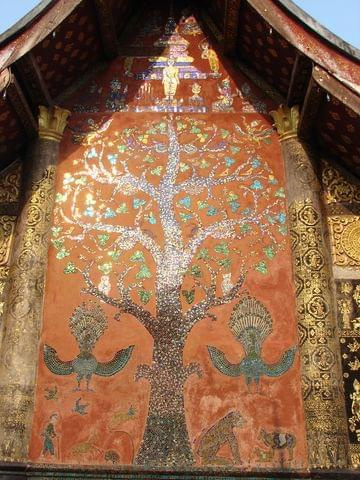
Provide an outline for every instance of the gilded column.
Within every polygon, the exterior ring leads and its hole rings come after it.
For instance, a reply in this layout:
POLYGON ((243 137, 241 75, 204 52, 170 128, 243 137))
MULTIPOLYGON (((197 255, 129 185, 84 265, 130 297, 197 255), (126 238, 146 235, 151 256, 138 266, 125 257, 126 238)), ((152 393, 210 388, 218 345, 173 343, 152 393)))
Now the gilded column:
POLYGON ((40 106, 39 123, 39 137, 34 143, 29 153, 24 173, 25 181, 23 187, 24 194, 21 212, 16 226, 12 258, 10 265, 8 288, 3 318, 4 326, 0 354, 0 459, 4 461, 26 461, 32 420, 35 381, 38 352, 38 342, 41 325, 44 279, 46 268, 49 236, 53 206, 55 173, 58 156, 59 144, 70 112, 55 106, 51 108, 40 106))
POLYGON ((297 106, 291 108, 280 106, 278 110, 271 112, 279 135, 285 164, 289 218, 292 246, 293 271, 296 295, 298 325, 302 371, 302 390, 306 421, 310 468, 344 468, 348 466, 348 443, 339 346, 334 306, 331 276, 328 255, 328 250, 324 236, 320 193, 321 189, 314 166, 305 146, 299 140, 297 134, 299 115, 297 106))

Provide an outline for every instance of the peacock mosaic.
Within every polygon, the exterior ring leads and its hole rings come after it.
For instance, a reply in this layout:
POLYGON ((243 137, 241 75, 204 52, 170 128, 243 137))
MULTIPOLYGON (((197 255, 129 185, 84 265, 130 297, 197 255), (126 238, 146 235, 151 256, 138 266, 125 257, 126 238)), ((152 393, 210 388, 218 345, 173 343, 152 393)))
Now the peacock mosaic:
POLYGON ((36 403, 30 455, 32 461, 44 463, 130 465, 158 467, 234 466, 239 469, 263 468, 306 468, 307 458, 302 404, 289 238, 287 227, 283 166, 278 141, 267 112, 273 107, 246 78, 226 65, 191 11, 164 6, 162 11, 150 7, 129 46, 130 56, 120 56, 102 73, 95 77, 68 102, 73 113, 61 147, 45 295, 43 328, 40 345, 36 403))

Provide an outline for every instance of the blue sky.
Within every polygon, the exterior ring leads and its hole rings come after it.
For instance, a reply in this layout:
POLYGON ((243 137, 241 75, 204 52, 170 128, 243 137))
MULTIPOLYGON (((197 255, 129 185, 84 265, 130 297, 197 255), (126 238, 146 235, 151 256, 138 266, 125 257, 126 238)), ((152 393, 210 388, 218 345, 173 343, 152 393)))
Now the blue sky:
MULTIPOLYGON (((342 38, 349 43, 360 49, 360 0, 293 0, 296 4, 325 26, 334 33, 342 38)), ((7 29, 39 3, 39 0, 0 0, 0 34, 7 29)))

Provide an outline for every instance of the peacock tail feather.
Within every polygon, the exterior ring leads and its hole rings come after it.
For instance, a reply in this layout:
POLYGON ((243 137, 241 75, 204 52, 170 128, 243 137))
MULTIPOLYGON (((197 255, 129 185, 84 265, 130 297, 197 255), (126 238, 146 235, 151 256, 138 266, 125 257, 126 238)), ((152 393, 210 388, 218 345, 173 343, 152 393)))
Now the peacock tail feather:
POLYGON ((98 362, 96 367, 95 374, 101 376, 111 376, 115 374, 124 368, 128 362, 131 356, 134 346, 132 345, 125 349, 123 349, 117 352, 112 360, 108 362, 98 362))
POLYGON ((76 339, 80 349, 84 351, 91 352, 99 338, 102 336, 107 327, 107 321, 105 313, 99 305, 91 303, 88 307, 84 304, 76 307, 69 321, 69 325, 72 333, 76 339))
POLYGON ((264 305, 255 298, 251 297, 244 297, 234 308, 229 321, 229 327, 234 335, 243 346, 247 354, 254 353, 260 353, 262 343, 272 332, 272 319, 270 314, 264 305))
POLYGON ((51 372, 58 375, 69 375, 74 372, 72 364, 72 361, 65 361, 60 360, 55 349, 45 344, 44 347, 43 357, 46 365, 51 372))

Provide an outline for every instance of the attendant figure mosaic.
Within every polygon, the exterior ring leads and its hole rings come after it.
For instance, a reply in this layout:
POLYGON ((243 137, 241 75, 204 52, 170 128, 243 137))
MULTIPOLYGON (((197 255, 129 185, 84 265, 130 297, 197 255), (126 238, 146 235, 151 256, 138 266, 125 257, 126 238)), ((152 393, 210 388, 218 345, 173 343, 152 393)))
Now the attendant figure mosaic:
POLYGON ((244 76, 228 70, 191 11, 169 7, 144 14, 144 22, 131 46, 131 55, 118 57, 103 74, 94 75, 83 97, 75 95, 68 105, 74 111, 63 143, 59 166, 46 291, 44 318, 39 366, 36 409, 30 457, 37 462, 42 454, 48 462, 123 465, 135 464, 151 468, 232 465, 240 469, 266 464, 271 467, 284 464, 279 451, 288 450, 287 464, 299 469, 307 465, 301 395, 289 238, 287 227, 283 167, 276 135, 266 114, 272 107, 244 76), (144 55, 144 48, 153 49, 151 55, 144 55))

